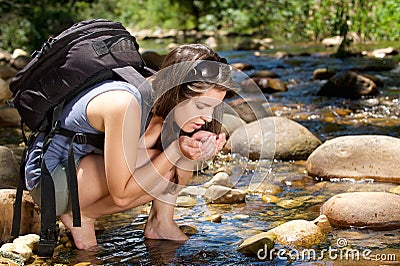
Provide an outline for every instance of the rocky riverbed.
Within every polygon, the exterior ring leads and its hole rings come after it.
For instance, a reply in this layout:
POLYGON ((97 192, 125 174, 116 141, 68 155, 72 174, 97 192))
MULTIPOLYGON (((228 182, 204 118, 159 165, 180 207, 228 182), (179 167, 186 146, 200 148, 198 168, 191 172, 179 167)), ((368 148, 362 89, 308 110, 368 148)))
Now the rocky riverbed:
MULTIPOLYGON (((339 265, 366 265, 373 261, 394 264, 400 262, 400 187, 400 151, 399 147, 400 123, 400 84, 399 79, 400 69, 396 55, 388 55, 383 58, 360 56, 344 59, 333 58, 322 54, 292 54, 267 51, 229 51, 221 52, 236 69, 243 69, 235 76, 241 88, 240 96, 227 100, 224 128, 231 138, 225 148, 206 169, 196 174, 189 185, 180 195, 176 212, 176 222, 194 227, 189 229, 190 240, 183 244, 160 241, 148 241, 143 238, 143 229, 150 206, 146 205, 126 212, 101 218, 98 222, 98 238, 101 249, 93 251, 76 251, 66 231, 62 231, 55 256, 50 260, 27 255, 25 245, 35 253, 35 245, 29 241, 19 245, 26 264, 64 264, 68 265, 125 264, 131 265, 182 264, 208 265, 213 264, 241 264, 252 265, 265 264, 283 265, 314 261, 320 265, 329 265, 333 262, 339 265), (273 248, 272 256, 263 256, 273 248), (246 244, 246 253, 240 247, 246 244)), ((1 184, 4 189, 15 186, 19 156, 21 152, 17 113, 3 104, 0 114, 2 124, 1 133, 1 184)), ((27 54, 2 55, 1 77, 4 85, 21 66, 15 63, 26 59, 27 54), (4 71, 9 64, 13 69, 4 71)), ((11 218, 12 194, 3 189, 1 205, 2 218, 1 229, 3 242, 10 238, 7 228, 11 218)), ((31 204, 27 212, 30 216, 27 230, 37 234, 38 208, 31 204)), ((12 248, 6 244, 1 255, 6 258, 12 248)), ((6 100, 10 95, 7 91, 1 94, 6 100)))

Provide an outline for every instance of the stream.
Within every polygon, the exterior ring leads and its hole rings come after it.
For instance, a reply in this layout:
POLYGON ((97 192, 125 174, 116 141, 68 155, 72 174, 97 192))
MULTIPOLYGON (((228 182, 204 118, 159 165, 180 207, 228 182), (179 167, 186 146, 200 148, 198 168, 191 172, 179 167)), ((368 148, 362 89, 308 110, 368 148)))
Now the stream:
MULTIPOLYGON (((400 261, 400 230, 378 231, 355 229, 332 229, 325 241, 314 247, 317 254, 316 258, 294 256, 276 257, 266 261, 255 257, 246 256, 235 250, 242 240, 263 231, 267 231, 285 222, 296 219, 312 220, 318 216, 321 205, 331 197, 339 193, 357 191, 389 191, 395 184, 374 182, 370 180, 362 180, 320 181, 308 176, 305 170, 305 161, 264 161, 252 162, 238 156, 221 153, 209 168, 195 175, 190 185, 200 185, 210 179, 214 170, 222 166, 235 172, 238 167, 244 170, 236 186, 246 190, 256 164, 266 176, 269 182, 280 189, 273 195, 281 199, 296 199, 304 203, 300 207, 287 209, 278 206, 274 203, 263 201, 260 195, 248 193, 245 204, 220 205, 206 204, 202 198, 196 198, 197 205, 190 208, 176 208, 175 219, 177 223, 195 226, 198 230, 186 243, 177 243, 165 241, 144 240, 143 231, 149 206, 143 206, 121 213, 101 218, 98 222, 106 229, 98 235, 99 251, 81 251, 74 249, 62 249, 50 262, 71 265, 88 262, 80 265, 273 265, 322 265, 367 265, 365 261, 349 258, 322 256, 324 251, 338 246, 337 239, 346 239, 347 247, 360 252, 367 249, 386 258, 393 258, 393 253, 400 261), (204 217, 219 213, 223 217, 220 223, 205 221, 204 217)), ((276 115, 287 117, 303 125, 323 142, 336 137, 345 135, 378 134, 400 137, 400 65, 391 70, 379 70, 367 67, 400 61, 398 58, 373 59, 368 57, 356 57, 341 59, 319 56, 313 56, 315 52, 325 51, 326 48, 311 44, 282 44, 261 52, 261 56, 255 56, 253 51, 236 51, 226 47, 217 50, 220 55, 227 58, 229 63, 243 62, 252 64, 256 69, 245 73, 249 75, 254 71, 269 70, 279 75, 281 80, 287 84, 288 91, 265 96, 276 115), (354 100, 316 96, 316 92, 327 81, 313 80, 311 75, 315 69, 325 67, 340 70, 367 69, 361 73, 370 74, 380 79, 384 84, 378 96, 366 99, 354 100), (272 56, 277 51, 290 52, 293 56, 278 59, 272 56)), ((144 41, 141 47, 157 47, 153 42, 144 41)), ((368 45, 369 50, 377 47, 384 48, 391 44, 368 45)))

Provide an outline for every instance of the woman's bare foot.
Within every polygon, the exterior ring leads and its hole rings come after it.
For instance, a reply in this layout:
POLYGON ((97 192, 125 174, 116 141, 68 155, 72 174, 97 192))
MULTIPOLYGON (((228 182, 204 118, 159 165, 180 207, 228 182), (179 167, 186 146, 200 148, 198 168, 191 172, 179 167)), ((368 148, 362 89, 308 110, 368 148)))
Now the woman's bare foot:
POLYGON ((150 214, 144 230, 144 236, 149 239, 158 239, 178 241, 185 241, 189 238, 180 230, 178 226, 173 220, 167 219, 157 219, 156 215, 150 214))
POLYGON ((72 214, 68 213, 61 216, 61 220, 64 224, 70 231, 74 240, 75 246, 79 249, 87 250, 97 246, 97 241, 95 233, 94 223, 95 219, 88 218, 81 215, 81 227, 73 227, 73 222, 72 214))

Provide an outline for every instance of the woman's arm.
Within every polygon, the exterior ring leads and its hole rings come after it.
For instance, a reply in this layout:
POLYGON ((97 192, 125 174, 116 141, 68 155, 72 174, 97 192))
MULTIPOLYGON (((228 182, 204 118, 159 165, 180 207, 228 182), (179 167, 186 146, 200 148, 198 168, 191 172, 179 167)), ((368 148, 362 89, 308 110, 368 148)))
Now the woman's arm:
POLYGON ((138 168, 136 166, 138 156, 148 156, 147 153, 138 153, 138 147, 140 131, 140 121, 141 117, 139 103, 133 95, 125 91, 111 91, 102 94, 93 99, 89 104, 87 108, 87 113, 90 123, 96 128, 105 132, 105 140, 104 157, 106 176, 108 188, 111 196, 118 206, 125 206, 139 197, 159 184, 171 169, 183 155, 183 154, 189 158, 194 159, 201 156, 200 147, 200 142, 188 137, 182 137, 174 142, 162 152, 156 156, 148 163, 138 168))

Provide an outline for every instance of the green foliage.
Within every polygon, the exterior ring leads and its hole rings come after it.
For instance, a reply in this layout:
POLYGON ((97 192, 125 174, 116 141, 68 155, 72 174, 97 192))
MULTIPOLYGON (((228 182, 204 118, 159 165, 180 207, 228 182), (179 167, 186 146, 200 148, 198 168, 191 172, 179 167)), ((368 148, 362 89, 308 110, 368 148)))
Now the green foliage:
POLYGON ((400 12, 400 0, 254 0, 250 1, 222 0, 205 1, 199 0, 105 0, 0 0, 0 48, 11 51, 16 48, 23 48, 31 51, 36 48, 51 35, 56 34, 71 24, 80 20, 95 18, 105 18, 120 21, 126 26, 137 30, 142 29, 159 29, 157 28, 188 30, 192 29, 217 31, 221 30, 234 34, 259 34, 263 37, 271 37, 277 40, 308 40, 319 41, 323 38, 348 32, 355 32, 363 40, 400 40, 400 21, 397 16, 400 12))

